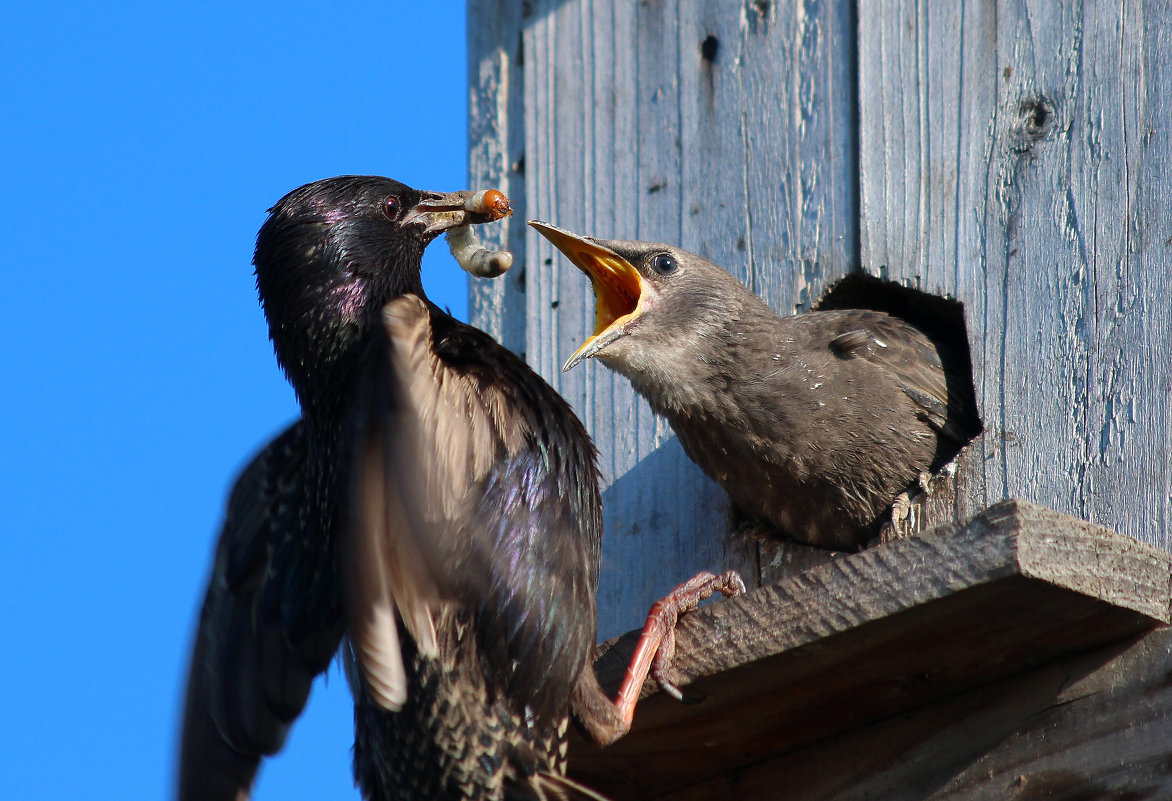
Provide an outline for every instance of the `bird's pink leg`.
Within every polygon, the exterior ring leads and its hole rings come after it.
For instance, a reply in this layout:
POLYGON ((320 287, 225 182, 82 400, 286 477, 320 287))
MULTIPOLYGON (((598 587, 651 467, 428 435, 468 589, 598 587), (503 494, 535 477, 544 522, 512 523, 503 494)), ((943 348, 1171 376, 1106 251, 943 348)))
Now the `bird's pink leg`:
POLYGON ((745 592, 745 585, 737 572, 730 570, 718 575, 705 571, 678 587, 651 607, 642 633, 633 654, 615 702, 626 728, 630 727, 642 685, 649 673, 664 691, 679 700, 683 700, 682 694, 668 676, 675 647, 675 627, 680 614, 694 609, 717 590, 727 597, 733 597, 745 592))

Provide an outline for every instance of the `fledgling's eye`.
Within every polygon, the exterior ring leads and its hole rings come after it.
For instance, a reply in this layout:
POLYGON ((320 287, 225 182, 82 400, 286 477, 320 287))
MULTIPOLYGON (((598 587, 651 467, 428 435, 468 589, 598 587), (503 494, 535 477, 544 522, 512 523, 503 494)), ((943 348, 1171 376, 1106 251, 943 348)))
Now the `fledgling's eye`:
POLYGON ((401 205, 398 197, 393 195, 386 198, 383 202, 382 209, 385 216, 392 222, 397 220, 401 205))
POLYGON ((652 257, 651 266, 656 272, 662 275, 668 275, 674 273, 678 268, 678 264, 674 257, 667 253, 661 253, 652 257))

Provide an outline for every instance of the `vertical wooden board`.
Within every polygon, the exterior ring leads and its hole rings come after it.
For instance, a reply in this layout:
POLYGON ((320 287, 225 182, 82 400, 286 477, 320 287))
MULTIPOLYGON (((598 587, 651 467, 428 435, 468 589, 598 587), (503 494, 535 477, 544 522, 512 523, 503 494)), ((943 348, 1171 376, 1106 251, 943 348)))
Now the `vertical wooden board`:
POLYGON ((1086 438, 1088 464, 1084 478, 1088 518, 1117 526, 1121 531, 1172 549, 1172 291, 1172 112, 1166 98, 1172 75, 1172 15, 1166 5, 1148 2, 1096 9, 1096 21, 1085 25, 1086 49, 1106 77, 1093 87, 1083 87, 1086 120, 1076 117, 1078 139, 1086 143, 1075 196, 1085 199, 1079 222, 1091 238, 1096 256, 1091 262, 1093 315, 1090 319, 1089 411, 1086 438), (1107 149, 1094 140, 1100 129, 1111 142, 1107 149))
POLYGON ((1158 89, 1144 85, 1139 63, 1165 64, 1172 54, 1150 36, 1146 21, 1121 16, 1119 6, 1085 6, 1058 14, 1057 8, 1030 8, 999 16, 999 25, 1011 24, 1021 46, 999 55, 1012 76, 1002 84, 1005 108, 1018 113, 1004 133, 1018 160, 1006 186, 1009 217, 1007 225, 986 235, 1005 238, 1006 327, 1033 335, 1033 342, 1007 337, 1004 354, 1006 390, 1022 387, 1020 395, 1007 395, 1005 415, 1026 459, 1006 460, 1005 474, 1010 493, 1027 486, 1043 502, 1167 548, 1167 523, 1160 527, 1161 506, 1167 509, 1169 453, 1159 444, 1169 427, 1167 270, 1163 242, 1171 219, 1166 202, 1138 210, 1133 204, 1139 175, 1159 169, 1169 150, 1168 132, 1145 154, 1127 120, 1140 107, 1160 107, 1158 89), (1128 285, 1152 281, 1151 305, 1124 314, 1128 285), (1127 375, 1148 374, 1157 379, 1148 396, 1140 396, 1127 375), (1114 407, 1141 406, 1144 410, 1132 420, 1112 418, 1114 407), (1034 476, 1034 465, 1059 465, 1063 471, 1034 476), (1112 439, 1109 427, 1115 422, 1134 437, 1112 439), (1164 476, 1149 483, 1144 475, 1153 467, 1164 476), (1143 342, 1139 332, 1156 333, 1155 341, 1143 342))
POLYGON ((980 145, 992 120, 995 82, 992 76, 996 29, 990 2, 934 4, 930 12, 920 3, 863 0, 859 10, 860 195, 861 203, 860 255, 863 268, 872 274, 884 275, 929 292, 956 294, 955 265, 978 257, 977 243, 962 243, 958 238, 959 200, 967 188, 957 183, 964 164, 981 158, 981 152, 968 152, 975 131, 980 145))
MULTIPOLYGON (((531 167, 527 174, 530 216, 603 237, 679 239, 680 231, 676 17, 665 8, 624 2, 572 2, 537 5, 526 29, 526 149, 531 167), (646 111, 653 104, 671 113, 665 117, 646 111), (676 142, 675 148, 661 152, 662 142, 676 142)), ((684 456, 668 427, 632 392, 626 381, 593 362, 561 375, 560 365, 593 328, 593 299, 588 280, 535 233, 530 238, 527 350, 532 364, 565 395, 589 427, 599 447, 604 478, 605 537, 599 603, 599 636, 611 636, 629 628, 655 599, 698 570, 720 566, 726 561, 721 535, 727 523, 723 496, 684 456)))
POLYGON ((856 262, 857 243, 855 139, 854 40, 851 3, 805 0, 792 3, 746 2, 741 9, 742 40, 739 61, 743 160, 747 197, 749 264, 746 283, 781 314, 809 307, 827 285, 842 277, 856 262))
POLYGON ((930 291, 954 294, 965 303, 978 397, 987 435, 961 461, 959 515, 968 515, 1005 496, 1021 496, 1167 547, 1170 487, 1169 418, 1169 275, 1166 242, 1172 231, 1166 182, 1170 145, 1154 77, 1168 73, 1168 14, 1155 14, 1151 5, 1063 4, 1009 0, 942 6, 876 0, 861 4, 859 32, 862 262, 865 268, 930 291))
POLYGON ((986 464, 1002 442, 989 415, 998 405, 984 394, 997 388, 999 379, 985 374, 1000 363, 985 350, 987 313, 982 262, 986 246, 978 219, 986 204, 986 180, 993 154, 993 130, 997 119, 996 4, 984 1, 926 6, 919 2, 864 1, 859 5, 858 45, 860 204, 860 259, 863 270, 924 291, 963 299, 978 401, 991 433, 972 444, 960 457, 958 476, 948 492, 933 494, 919 523, 929 527, 948 518, 966 517, 984 508, 983 498, 1002 498, 1003 481, 992 491, 986 485, 986 464))
MULTIPOLYGON (((653 239, 672 242, 707 255, 753 283, 776 308, 787 311, 817 295, 822 284, 845 271, 855 251, 850 119, 854 113, 849 66, 850 11, 846 2, 785 4, 733 1, 545 0, 510 8, 498 2, 470 2, 473 179, 501 174, 499 151, 510 150, 518 134, 524 141, 524 190, 509 192, 524 199, 524 215, 605 237, 653 239), (520 70, 506 69, 486 56, 520 36, 520 70), (710 35, 719 42, 715 58, 705 58, 702 45, 710 35), (498 74, 509 74, 505 99, 499 93, 498 74), (521 115, 512 101, 524 97, 521 115)), ((521 306, 526 320, 523 344, 509 343, 570 400, 595 437, 604 474, 607 527, 600 598, 600 636, 628 630, 649 602, 698 570, 731 564, 755 568, 756 550, 725 534, 729 521, 727 497, 686 459, 674 435, 631 390, 627 382, 592 362, 562 376, 559 365, 591 331, 593 302, 588 281, 533 232, 521 244, 509 239, 521 262, 514 269, 519 291, 500 290, 473 307, 474 321, 507 332, 521 306), (506 304, 504 313, 489 308, 494 301, 506 304)))
POLYGON ((522 5, 510 0, 469 0, 467 11, 469 154, 469 186, 479 188, 496 187, 511 199, 514 215, 496 225, 483 227, 477 235, 490 247, 507 249, 514 253, 516 267, 497 281, 469 279, 469 316, 472 321, 507 347, 521 354, 525 349, 525 264, 526 212, 524 170, 523 84, 521 38, 522 5))
POLYGON ((680 75, 679 113, 680 121, 680 199, 682 215, 678 245, 723 266, 743 280, 748 277, 748 223, 743 129, 741 124, 740 71, 744 50, 744 32, 741 20, 718 4, 689 0, 681 6, 679 31, 680 75), (723 169, 713 170, 713 162, 719 163, 723 169))

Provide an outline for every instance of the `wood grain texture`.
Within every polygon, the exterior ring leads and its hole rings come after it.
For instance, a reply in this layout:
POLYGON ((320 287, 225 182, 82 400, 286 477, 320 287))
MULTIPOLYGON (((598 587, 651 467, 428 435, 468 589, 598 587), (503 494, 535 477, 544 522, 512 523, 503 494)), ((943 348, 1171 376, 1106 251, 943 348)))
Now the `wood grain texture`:
MULTIPOLYGON (((856 249, 854 86, 850 66, 851 14, 847 3, 636 2, 632 0, 537 0, 521 4, 469 1, 472 182, 491 186, 506 180, 503 142, 523 141, 523 215, 600 236, 673 242, 712 258, 742 278, 783 312, 801 308, 850 268, 856 249), (517 69, 498 66, 518 39, 517 69), (518 90, 523 100, 520 114, 513 102, 518 90)), ((806 558, 731 533, 728 498, 687 459, 668 426, 634 395, 627 382, 592 362, 562 376, 559 366, 592 329, 593 300, 588 281, 533 232, 519 244, 509 235, 524 288, 474 289, 472 322, 498 332, 571 402, 597 441, 606 485, 604 554, 600 598, 600 634, 610 636, 631 628, 649 604, 700 569, 739 566, 750 580, 806 558), (522 344, 509 340, 522 305, 526 325, 522 344)))
MULTIPOLYGON (((825 741, 854 739, 877 722, 920 709, 952 704, 951 698, 1168 622, 1172 597, 1172 559, 1167 552, 1028 503, 1007 500, 970 521, 838 559, 780 583, 707 608, 680 621, 675 664, 681 685, 708 698, 690 707, 656 693, 648 682, 631 735, 602 752, 580 740, 570 751, 573 775, 615 798, 703 797, 703 789, 728 781, 759 764, 807 752, 825 741)), ((633 632, 605 649, 596 666, 603 683, 618 684, 637 633, 633 632)), ((933 769, 953 765, 942 740, 937 743, 933 769)), ((1172 734, 1172 721, 1162 711, 1165 734, 1172 734)), ((1141 678, 1118 677, 1121 684, 1141 678)), ((1043 690, 1053 699, 1048 679, 1043 690)), ((786 793, 791 798, 821 797, 786 793)))
POLYGON ((988 434, 963 457, 958 482, 959 514, 966 515, 1008 495, 1024 497, 1168 548, 1172 515, 1172 323, 1172 183, 1172 120, 1165 91, 1172 74, 1172 16, 1163 3, 1054 3, 1017 0, 930 4, 892 0, 865 0, 859 4, 861 263, 865 269, 932 292, 952 294, 965 302, 977 392, 988 434))
POLYGON ((892 716, 770 759, 763 759, 689 787, 637 797, 676 801, 706 801, 713 798, 784 798, 794 801, 860 801, 879 798, 897 801, 1090 801, 1094 799, 1162 800, 1171 797, 1172 769, 1167 747, 1172 731, 1172 686, 1164 679, 1172 670, 1172 629, 1163 626, 1143 636, 1089 652, 1068 656, 1029 672, 941 699, 938 703, 892 716))
POLYGON ((506 248, 514 253, 514 267, 503 277, 493 281, 469 279, 469 317, 480 327, 518 355, 526 352, 526 324, 524 299, 525 275, 526 203, 524 174, 523 99, 523 80, 521 38, 522 4, 509 0, 469 1, 467 28, 469 101, 469 187, 499 189, 510 199, 514 215, 497 224, 483 227, 477 235, 493 248, 506 248))

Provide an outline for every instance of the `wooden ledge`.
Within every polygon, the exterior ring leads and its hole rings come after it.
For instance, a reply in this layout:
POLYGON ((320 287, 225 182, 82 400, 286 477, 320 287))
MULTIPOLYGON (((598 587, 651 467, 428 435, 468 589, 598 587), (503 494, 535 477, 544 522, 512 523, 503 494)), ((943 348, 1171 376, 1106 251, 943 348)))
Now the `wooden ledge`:
MULTIPOLYGON (((983 684, 1020 674, 1067 655, 1092 649, 1170 621, 1170 554, 1097 526, 1019 500, 994 505, 972 520, 840 558, 733 600, 711 605, 680 620, 675 666, 681 688, 706 700, 695 705, 682 705, 646 684, 631 733, 603 751, 579 737, 571 745, 570 775, 618 801, 670 796, 673 792, 983 684)), ((595 665, 601 682, 614 691, 638 636, 634 631, 603 646, 595 665)))

